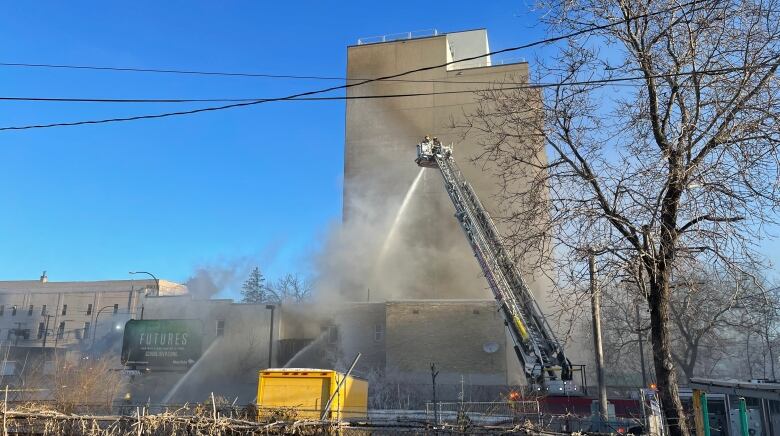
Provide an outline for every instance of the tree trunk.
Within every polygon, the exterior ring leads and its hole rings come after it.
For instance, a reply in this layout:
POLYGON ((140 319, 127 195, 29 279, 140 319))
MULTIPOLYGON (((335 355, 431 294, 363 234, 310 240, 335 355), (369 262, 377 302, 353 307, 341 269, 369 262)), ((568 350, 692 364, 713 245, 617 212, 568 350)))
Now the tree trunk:
POLYGON ((689 436, 689 432, 685 413, 679 395, 677 376, 671 352, 671 343, 669 329, 669 294, 668 281, 663 285, 657 281, 652 281, 650 285, 650 296, 651 340, 654 350, 653 357, 659 394, 664 412, 671 436, 689 436))

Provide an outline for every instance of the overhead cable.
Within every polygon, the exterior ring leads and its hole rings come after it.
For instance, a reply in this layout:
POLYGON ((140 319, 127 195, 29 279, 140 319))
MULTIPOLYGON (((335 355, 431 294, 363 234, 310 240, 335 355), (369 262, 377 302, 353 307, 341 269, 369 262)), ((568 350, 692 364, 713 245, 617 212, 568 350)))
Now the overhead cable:
POLYGON ((566 34, 548 38, 517 46, 510 47, 483 54, 430 66, 422 67, 376 78, 289 95, 284 97, 261 99, 224 105, 162 113, 141 115, 95 120, 87 120, 34 125, 0 127, 0 131, 33 129, 110 123, 172 117, 244 107, 271 102, 290 100, 333 91, 355 87, 374 82, 402 77, 411 74, 445 67, 455 64, 483 58, 503 53, 511 52, 551 43, 606 29, 638 19, 666 13, 699 3, 701 0, 692 1, 654 12, 650 12, 597 26, 593 26, 566 34))
MULTIPOLYGON (((228 72, 149 68, 129 67, 116 67, 85 65, 57 64, 35 63, 0 62, 0 67, 18 67, 85 70, 125 72, 159 73, 170 74, 236 77, 305 80, 335 80, 352 82, 366 80, 371 80, 371 78, 357 77, 352 78, 331 76, 276 74, 241 72, 228 72)), ((452 83, 475 84, 485 84, 490 82, 484 81, 462 80, 452 79, 387 79, 383 81, 394 82, 427 83, 452 83)))
MULTIPOLYGON (((638 84, 620 83, 649 79, 659 79, 690 76, 711 76, 751 70, 755 70, 779 66, 780 62, 733 67, 651 75, 647 76, 643 75, 624 77, 613 77, 602 79, 594 79, 579 81, 570 81, 524 84, 518 84, 514 86, 502 86, 510 84, 506 82, 494 82, 495 87, 473 89, 411 93, 382 94, 359 96, 303 97, 284 99, 278 101, 331 101, 414 97, 444 95, 493 91, 514 90, 596 85, 610 85, 621 84, 629 86, 642 86, 638 84)), ((272 101, 274 98, 237 98, 171 99, 129 99, 107 98, 29 97, 22 97, 0 96, 0 101, 44 102, 67 103, 177 103, 230 102, 245 102, 272 101)))

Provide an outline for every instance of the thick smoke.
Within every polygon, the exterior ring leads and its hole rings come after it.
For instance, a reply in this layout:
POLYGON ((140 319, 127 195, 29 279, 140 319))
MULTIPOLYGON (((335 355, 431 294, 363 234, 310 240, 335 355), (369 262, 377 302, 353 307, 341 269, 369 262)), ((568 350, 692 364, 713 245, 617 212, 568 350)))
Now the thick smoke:
POLYGON ((250 271, 255 267, 260 267, 262 271, 265 265, 269 264, 274 257, 279 248, 278 244, 276 244, 256 255, 220 259, 196 266, 192 274, 185 283, 191 295, 196 299, 208 299, 216 297, 233 298, 238 296, 242 285, 249 275, 250 271))
POLYGON ((370 297, 370 301, 431 298, 488 298, 476 261, 465 269, 451 268, 462 263, 463 253, 471 253, 451 210, 442 210, 439 206, 451 207, 438 170, 424 169, 417 187, 411 190, 416 172, 407 180, 397 183, 400 188, 398 195, 373 195, 366 190, 347 205, 348 215, 342 224, 334 225, 329 233, 321 253, 315 258, 317 296, 330 301, 367 301, 370 297), (407 194, 407 205, 401 209, 407 194), (449 232, 457 232, 453 239, 449 232))

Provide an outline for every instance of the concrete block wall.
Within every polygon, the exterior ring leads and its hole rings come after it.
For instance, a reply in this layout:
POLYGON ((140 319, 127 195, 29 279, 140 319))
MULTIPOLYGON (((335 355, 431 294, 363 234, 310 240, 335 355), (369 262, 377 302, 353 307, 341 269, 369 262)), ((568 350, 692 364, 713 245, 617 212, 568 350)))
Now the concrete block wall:
POLYGON ((417 380, 423 383, 430 383, 430 364, 435 363, 440 372, 438 380, 442 383, 459 383, 463 375, 466 384, 489 385, 501 385, 507 383, 506 351, 505 332, 502 319, 495 309, 495 302, 488 300, 445 300, 439 301, 427 300, 423 302, 415 301, 387 302, 387 330, 386 347, 388 372, 395 371, 406 375, 410 381, 417 380))

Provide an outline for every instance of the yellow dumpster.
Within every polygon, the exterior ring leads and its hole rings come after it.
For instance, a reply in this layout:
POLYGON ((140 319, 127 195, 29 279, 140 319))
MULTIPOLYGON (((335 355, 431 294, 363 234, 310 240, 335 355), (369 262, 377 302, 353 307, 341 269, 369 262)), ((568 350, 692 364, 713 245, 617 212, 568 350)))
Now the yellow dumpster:
POLYGON ((278 413, 286 410, 299 419, 320 419, 330 398, 333 398, 326 418, 336 420, 348 418, 363 418, 367 416, 368 381, 332 370, 296 368, 285 368, 283 369, 267 369, 259 371, 257 403, 260 413, 278 413), (333 396, 340 384, 338 394, 333 396))

